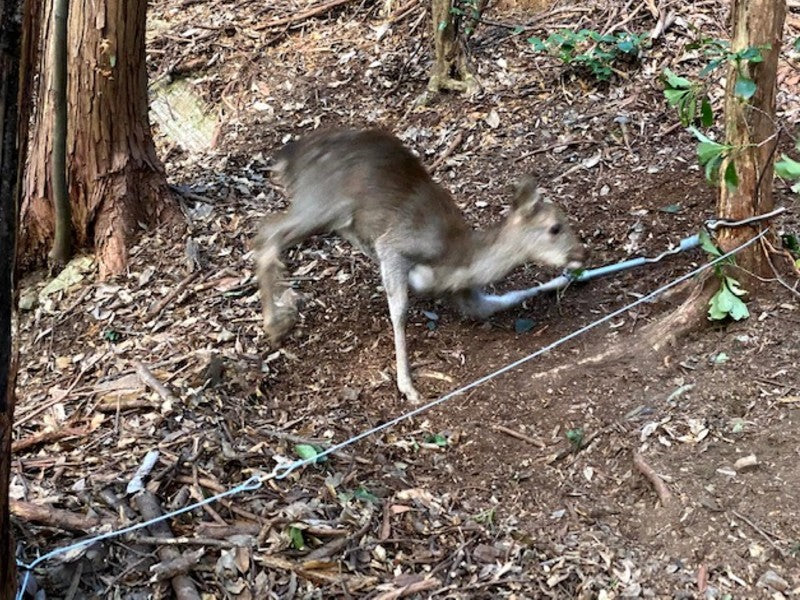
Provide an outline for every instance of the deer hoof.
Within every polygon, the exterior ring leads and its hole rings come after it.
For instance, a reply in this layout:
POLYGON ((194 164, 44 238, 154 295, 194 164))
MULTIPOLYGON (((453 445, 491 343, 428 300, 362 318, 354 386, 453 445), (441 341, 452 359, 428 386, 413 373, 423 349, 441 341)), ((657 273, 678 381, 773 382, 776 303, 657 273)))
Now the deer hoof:
POLYGON ((293 308, 281 307, 273 318, 265 322, 264 326, 267 333, 272 344, 277 344, 281 342, 294 325, 297 319, 297 311, 293 308))
POLYGON ((414 404, 419 404, 422 399, 419 393, 411 384, 399 386, 399 391, 405 396, 409 403, 414 404))

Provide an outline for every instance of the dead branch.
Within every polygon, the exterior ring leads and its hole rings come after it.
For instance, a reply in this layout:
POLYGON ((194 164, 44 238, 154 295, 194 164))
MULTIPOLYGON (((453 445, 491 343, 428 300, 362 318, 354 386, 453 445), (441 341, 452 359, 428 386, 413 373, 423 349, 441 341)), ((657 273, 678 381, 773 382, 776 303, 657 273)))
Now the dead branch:
POLYGON ((633 460, 634 465, 639 472, 651 483, 661 503, 662 507, 671 507, 673 500, 672 495, 665 483, 655 471, 647 463, 639 453, 634 453, 633 460))
POLYGON ((438 588, 441 584, 441 580, 431 577, 405 585, 403 587, 383 593, 376 597, 375 600, 393 600, 426 591, 438 588))
POLYGON ((144 384, 151 388, 154 391, 165 401, 175 403, 179 401, 153 374, 141 361, 135 360, 134 364, 136 372, 144 384))
POLYGON ((186 276, 149 311, 145 314, 144 319, 149 321, 159 316, 162 311, 179 295, 202 273, 198 270, 195 270, 186 276))
POLYGON ((325 13, 336 7, 346 4, 354 0, 330 0, 329 2, 323 3, 305 10, 294 13, 286 17, 277 18, 257 26, 253 27, 253 31, 262 31, 266 29, 296 24, 305 20, 325 13))
POLYGON ((115 527, 120 523, 115 519, 103 518, 79 514, 69 511, 12 499, 10 505, 11 514, 25 521, 66 530, 88 532, 102 524, 110 524, 115 527))
POLYGON ((369 520, 367 523, 354 533, 346 537, 340 538, 336 538, 314 550, 304 557, 304 562, 322 560, 330 557, 336 554, 347 546, 350 542, 360 539, 369 529, 371 524, 369 520))
POLYGON ((494 427, 494 430, 512 437, 526 442, 539 448, 545 448, 546 444, 540 440, 534 438, 507 427, 498 425, 494 427))
POLYGON ((198 535, 202 535, 217 539, 226 539, 235 536, 254 536, 259 534, 262 526, 256 523, 238 521, 233 524, 224 525, 208 522, 202 522, 197 526, 195 531, 198 535))
MULTIPOLYGON (((191 578, 184 574, 190 569, 191 565, 184 572, 172 576, 171 582, 177 600, 200 600, 200 596, 191 578)), ((162 516, 163 512, 155 495, 148 491, 144 491, 137 495, 134 499, 139 512, 146 521, 162 516)), ((161 538, 174 538, 169 525, 164 521, 152 524, 148 528, 153 536, 161 538)), ((164 562, 173 561, 181 557, 181 553, 173 547, 163 545, 158 551, 159 558, 164 562)))
POLYGON ((42 444, 50 443, 70 437, 81 437, 87 435, 91 430, 87 427, 72 427, 66 426, 60 429, 45 429, 32 435, 17 441, 12 444, 12 452, 17 453, 42 444))
POLYGON ((253 541, 253 536, 240 536, 238 541, 223 540, 207 537, 186 537, 164 538, 153 536, 133 536, 131 539, 142 544, 157 545, 168 545, 172 546, 189 545, 211 546, 228 548, 245 547, 251 546, 253 541))
MULTIPOLYGON (((199 548, 199 549, 181 554, 178 554, 172 558, 163 561, 150 567, 152 575, 151 582, 163 581, 169 579, 174 579, 180 577, 184 577, 195 566, 205 554, 205 548, 199 548)), ((175 595, 179 595, 177 589, 175 595)))
POLYGON ((429 171, 433 174, 458 147, 463 141, 463 131, 458 131, 453 137, 452 141, 437 159, 432 164, 429 171))

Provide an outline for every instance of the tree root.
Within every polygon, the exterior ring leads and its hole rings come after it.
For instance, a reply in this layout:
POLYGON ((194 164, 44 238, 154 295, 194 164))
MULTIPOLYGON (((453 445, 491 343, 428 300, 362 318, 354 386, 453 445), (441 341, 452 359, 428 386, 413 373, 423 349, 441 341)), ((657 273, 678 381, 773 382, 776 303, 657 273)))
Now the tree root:
POLYGON ((631 338, 619 341, 599 352, 572 363, 564 364, 532 375, 533 379, 557 377, 566 372, 573 372, 578 368, 598 367, 610 362, 622 360, 637 356, 658 354, 684 336, 706 325, 706 314, 708 303, 718 288, 716 278, 707 275, 698 281, 692 281, 678 288, 670 297, 690 287, 689 294, 678 308, 644 327, 631 338))
POLYGON ((665 483, 655 471, 644 459, 639 453, 634 453, 633 458, 633 463, 635 467, 648 481, 653 487, 663 508, 670 508, 673 504, 673 497, 669 489, 665 483))

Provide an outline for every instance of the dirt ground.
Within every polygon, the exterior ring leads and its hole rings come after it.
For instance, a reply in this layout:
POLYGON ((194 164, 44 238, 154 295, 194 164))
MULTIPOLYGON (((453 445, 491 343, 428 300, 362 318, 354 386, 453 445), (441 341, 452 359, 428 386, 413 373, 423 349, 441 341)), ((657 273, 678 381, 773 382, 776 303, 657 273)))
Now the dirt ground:
MULTIPOLYGON (((542 14, 510 1, 490 14, 473 41, 472 57, 483 91, 472 100, 449 94, 415 109, 428 68, 428 24, 422 3, 402 3, 389 26, 377 3, 353 2, 287 28, 259 28, 285 14, 272 7, 216 0, 155 1, 152 8, 148 59, 152 81, 181 74, 220 116, 214 148, 190 153, 161 131, 159 147, 171 181, 192 191, 181 200, 189 220, 185 236, 162 230, 144 232, 125 276, 99 283, 91 271, 22 312, 17 440, 72 426, 72 435, 16 451, 15 499, 79 514, 89 525, 116 526, 136 516, 125 488, 149 450, 161 452, 146 487, 168 511, 272 469, 278 457, 297 458, 296 443, 337 444, 410 409, 394 388, 394 353, 386 303, 375 267, 336 237, 317 237, 285 256, 292 284, 305 300, 299 324, 281 348, 271 348, 261 328, 250 242, 260 219, 287 202, 268 182, 269 157, 289 138, 320 126, 383 126, 399 134, 454 195, 471 224, 482 227, 498 222, 508 205, 511 183, 524 172, 536 173, 550 197, 564 206, 597 266, 668 250, 714 215, 715 192, 697 165, 693 143, 663 99, 658 75, 665 66, 690 76, 703 67, 702 58, 683 50, 697 25, 708 36, 724 36, 725 2, 673 7, 677 18, 636 63, 606 85, 577 77, 557 60, 532 53, 525 38, 565 27, 649 31, 657 21, 645 8, 628 17, 615 3, 560 4, 542 14), (170 397, 152 392, 135 372, 138 359, 169 389, 170 397), (530 23, 520 36, 513 26, 530 23)), ((770 281, 748 303, 752 318, 739 323, 703 326, 662 353, 549 372, 628 340, 678 301, 647 303, 544 356, 312 466, 169 522, 174 535, 202 538, 170 547, 184 554, 201 549, 189 575, 205 598, 637 598, 800 598, 800 393, 797 295, 770 281), (633 464, 635 453, 655 470, 673 496, 667 507, 633 464)), ((430 400, 532 352, 691 270, 708 259, 697 249, 646 267, 568 288, 482 323, 462 319, 451 307, 423 298, 413 300, 407 330, 418 389, 430 400)), ((169 583, 151 583, 149 567, 165 558, 140 533, 47 562, 33 578, 53 598, 167 598, 169 583)), ((22 561, 81 538, 91 526, 65 529, 18 519, 15 529, 22 561)), ((780 65, 779 119, 790 132, 800 120, 797 54, 785 53, 780 65)), ((516 271, 496 289, 531 285, 555 274, 530 266, 516 271)), ((797 208, 796 196, 776 181, 776 204, 797 208)), ((799 220, 791 211, 775 226, 797 233, 799 220)), ((787 40, 798 37, 796 6, 787 21, 787 40)), ((30 278, 22 299, 35 296, 44 283, 30 278)))

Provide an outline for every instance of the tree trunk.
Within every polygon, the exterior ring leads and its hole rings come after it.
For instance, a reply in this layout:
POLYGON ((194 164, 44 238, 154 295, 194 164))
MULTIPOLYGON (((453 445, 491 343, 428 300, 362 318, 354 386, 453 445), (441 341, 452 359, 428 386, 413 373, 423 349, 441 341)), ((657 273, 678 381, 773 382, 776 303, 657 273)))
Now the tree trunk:
POLYGON ((459 38, 458 20, 453 15, 453 0, 432 0, 432 19, 434 46, 434 57, 428 87, 428 93, 435 94, 444 89, 474 94, 480 86, 469 68, 465 46, 459 38))
POLYGON ((19 170, 20 147, 18 133, 21 34, 22 0, 0 0, 0 258, 0 342, 0 598, 13 598, 16 586, 15 552, 11 532, 9 505, 9 489, 11 470, 11 448, 13 425, 16 360, 15 346, 12 341, 12 325, 16 295, 15 290, 15 275, 16 235, 18 218, 19 170))
MULTIPOLYGON (((76 247, 93 247, 97 254, 101 277, 120 272, 127 264, 127 248, 139 223, 151 224, 179 213, 167 188, 164 171, 156 155, 149 125, 145 55, 146 0, 77 0, 70 5, 68 21, 69 30, 67 100, 68 127, 67 140, 67 176, 71 210, 72 237, 76 247)), ((53 147, 52 69, 53 4, 45 1, 42 7, 41 21, 43 30, 37 98, 29 162, 27 166, 22 213, 21 255, 27 263, 43 261, 54 235, 53 186, 50 157, 53 147)))
MULTIPOLYGON (((718 216, 723 219, 739 220, 772 210, 773 156, 777 142, 775 116, 776 75, 785 11, 785 0, 734 0, 732 7, 732 33, 731 50, 735 52, 750 47, 770 45, 770 49, 762 51, 763 61, 759 63, 746 63, 741 66, 745 74, 757 84, 756 92, 748 102, 736 96, 734 90, 737 78, 736 66, 732 63, 728 68, 725 101, 725 129, 726 143, 736 148, 733 158, 738 176, 738 186, 730 189, 722 180, 717 210, 718 216)), ((737 264, 754 273, 765 276, 770 273, 759 244, 754 245, 737 255, 737 264)), ((720 246, 727 252, 757 234, 757 227, 722 228, 717 237, 720 246)))

